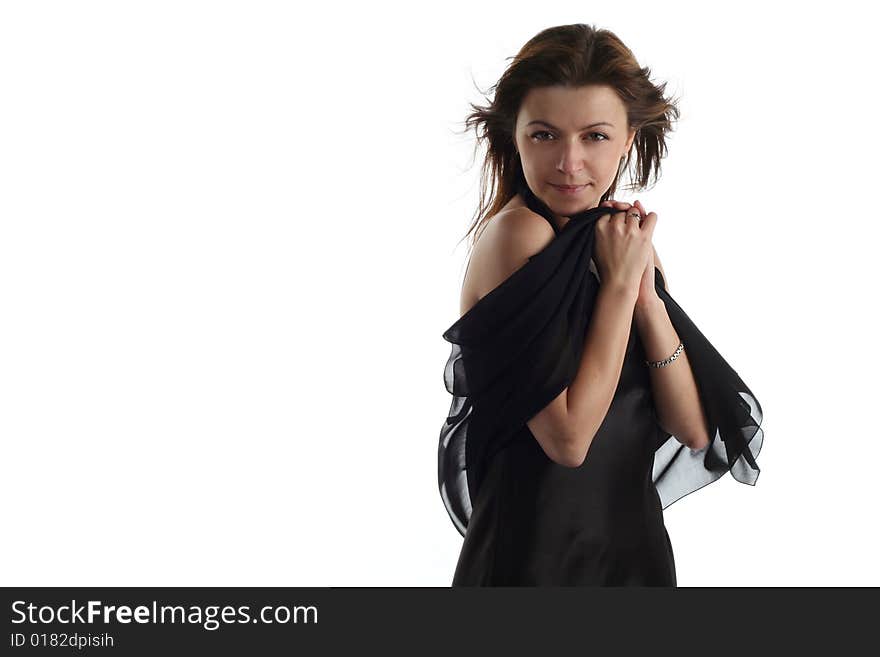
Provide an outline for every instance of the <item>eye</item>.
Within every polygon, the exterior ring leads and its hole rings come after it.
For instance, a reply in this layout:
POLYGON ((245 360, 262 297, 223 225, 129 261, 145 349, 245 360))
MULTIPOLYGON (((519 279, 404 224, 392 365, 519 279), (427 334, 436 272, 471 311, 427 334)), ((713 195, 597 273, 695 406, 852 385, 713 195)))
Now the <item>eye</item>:
MULTIPOLYGON (((533 139, 537 139, 537 141, 547 141, 543 138, 537 138, 541 135, 550 135, 550 133, 546 131, 539 131, 532 134, 531 136, 533 139)), ((591 138, 595 136, 601 137, 601 139, 592 139, 592 141, 603 141, 608 140, 607 136, 601 133, 594 132, 589 135, 591 138)))

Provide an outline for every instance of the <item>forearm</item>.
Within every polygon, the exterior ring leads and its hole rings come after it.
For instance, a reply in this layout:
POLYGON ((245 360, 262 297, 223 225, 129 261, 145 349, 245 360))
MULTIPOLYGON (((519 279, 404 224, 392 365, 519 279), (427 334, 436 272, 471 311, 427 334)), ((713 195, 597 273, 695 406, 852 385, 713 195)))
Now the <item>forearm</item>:
MULTIPOLYGON (((708 424, 687 354, 687 345, 674 362, 664 367, 656 368, 647 366, 650 373, 653 394, 659 423, 662 428, 693 449, 700 449, 709 444, 708 424)), ((668 358, 678 347, 680 339, 670 319, 663 301, 658 298, 649 303, 635 304, 634 317, 647 360, 658 361, 668 358)))
POLYGON ((574 379, 567 389, 567 405, 570 451, 581 456, 585 455, 609 409, 619 382, 633 319, 633 312, 638 292, 611 286, 600 285, 590 321, 578 370, 574 379))

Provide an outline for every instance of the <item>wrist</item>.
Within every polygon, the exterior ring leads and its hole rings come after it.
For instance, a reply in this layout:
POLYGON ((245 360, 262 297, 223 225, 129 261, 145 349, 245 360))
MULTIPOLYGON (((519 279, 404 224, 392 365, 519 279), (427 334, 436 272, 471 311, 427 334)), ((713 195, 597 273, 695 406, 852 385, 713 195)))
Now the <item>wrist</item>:
POLYGON ((665 311, 665 304, 655 292, 647 297, 640 296, 637 300, 634 307, 634 314, 646 317, 660 313, 665 311))
POLYGON ((633 286, 608 280, 604 280, 600 282, 599 289, 600 294, 612 296, 620 302, 627 304, 634 308, 638 301, 639 295, 638 288, 633 286))

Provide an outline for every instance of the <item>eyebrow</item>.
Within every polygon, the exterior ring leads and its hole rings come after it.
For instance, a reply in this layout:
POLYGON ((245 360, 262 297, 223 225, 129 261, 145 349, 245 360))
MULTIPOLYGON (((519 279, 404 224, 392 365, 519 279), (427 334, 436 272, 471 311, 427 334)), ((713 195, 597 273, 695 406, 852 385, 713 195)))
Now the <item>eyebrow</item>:
MULTIPOLYGON (((595 127, 602 125, 606 125, 613 128, 613 124, 604 121, 591 124, 587 126, 580 128, 579 132, 595 127)), ((554 130, 560 130, 548 122, 541 120, 534 120, 529 122, 526 126, 527 127, 533 124, 541 124, 546 126, 554 130)))

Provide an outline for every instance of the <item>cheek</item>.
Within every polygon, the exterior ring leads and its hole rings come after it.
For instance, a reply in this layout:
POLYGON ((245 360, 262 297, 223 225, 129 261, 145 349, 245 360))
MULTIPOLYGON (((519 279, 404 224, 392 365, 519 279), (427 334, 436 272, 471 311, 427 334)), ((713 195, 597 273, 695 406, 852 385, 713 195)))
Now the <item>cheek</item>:
POLYGON ((611 180, 612 180, 617 173, 618 169, 623 162, 612 154, 611 155, 603 158, 600 166, 604 176, 611 180))

